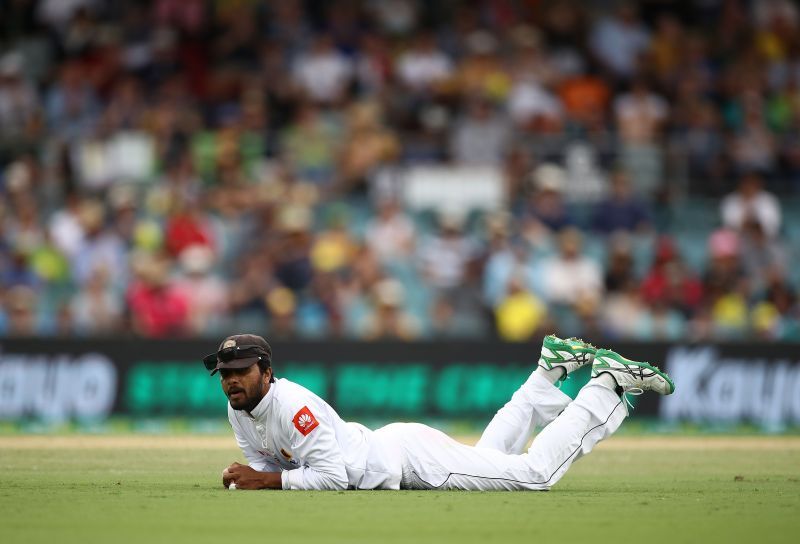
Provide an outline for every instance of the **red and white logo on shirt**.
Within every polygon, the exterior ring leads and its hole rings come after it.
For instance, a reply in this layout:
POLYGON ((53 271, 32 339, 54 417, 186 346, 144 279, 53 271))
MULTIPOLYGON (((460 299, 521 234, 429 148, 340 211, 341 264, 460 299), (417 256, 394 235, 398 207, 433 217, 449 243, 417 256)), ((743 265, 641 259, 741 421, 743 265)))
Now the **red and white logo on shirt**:
POLYGON ((319 423, 307 406, 305 406, 295 414, 293 418, 293 422, 296 429, 302 434, 306 436, 317 427, 319 423))

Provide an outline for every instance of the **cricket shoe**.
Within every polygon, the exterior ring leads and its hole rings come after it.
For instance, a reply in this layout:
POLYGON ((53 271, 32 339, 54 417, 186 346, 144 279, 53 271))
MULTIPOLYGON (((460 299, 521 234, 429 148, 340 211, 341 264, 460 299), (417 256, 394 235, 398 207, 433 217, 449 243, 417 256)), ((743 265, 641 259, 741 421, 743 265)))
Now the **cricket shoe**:
POLYGON ((635 395, 645 391, 653 391, 662 395, 668 395, 674 393, 675 385, 668 375, 657 368, 645 362, 639 362, 628 359, 611 350, 598 349, 595 354, 592 369, 592 377, 595 378, 608 373, 624 392, 629 392, 635 395))
POLYGON ((590 344, 577 338, 560 339, 554 335, 549 335, 544 338, 540 358, 538 362, 540 366, 549 371, 558 368, 564 370, 561 377, 562 381, 567 375, 584 366, 592 363, 595 357, 596 348, 590 344))

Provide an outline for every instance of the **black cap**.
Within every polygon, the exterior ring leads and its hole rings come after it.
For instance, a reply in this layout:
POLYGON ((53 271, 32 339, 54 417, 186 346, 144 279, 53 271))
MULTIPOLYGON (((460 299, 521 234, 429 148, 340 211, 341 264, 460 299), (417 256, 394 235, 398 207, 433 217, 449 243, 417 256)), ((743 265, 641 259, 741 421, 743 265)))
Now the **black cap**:
POLYGON ((213 375, 220 369, 231 369, 246 368, 263 360, 270 364, 272 355, 271 347, 263 337, 251 334, 231 335, 224 339, 220 345, 217 352, 207 355, 203 360, 206 368, 213 375))

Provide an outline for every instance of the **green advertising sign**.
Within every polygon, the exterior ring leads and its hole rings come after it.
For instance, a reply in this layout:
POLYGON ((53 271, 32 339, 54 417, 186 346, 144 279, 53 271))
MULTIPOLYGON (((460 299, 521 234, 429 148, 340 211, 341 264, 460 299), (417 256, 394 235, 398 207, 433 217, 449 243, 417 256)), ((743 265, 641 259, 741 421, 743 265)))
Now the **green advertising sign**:
MULTIPOLYGON (((400 363, 341 362, 334 364, 288 362, 281 365, 278 375, 301 384, 330 402, 343 417, 366 416, 420 417, 425 416, 459 417, 464 416, 490 416, 506 402, 532 371, 531 364, 456 363, 442 364, 414 362, 400 363)), ((195 362, 177 361, 140 361, 131 366, 125 386, 124 396, 126 407, 132 414, 142 416, 175 415, 217 416, 225 413, 226 400, 220 388, 219 379, 198 371, 195 362)), ((589 378, 589 369, 585 368, 573 375, 561 385, 561 389, 573 398, 589 378)))

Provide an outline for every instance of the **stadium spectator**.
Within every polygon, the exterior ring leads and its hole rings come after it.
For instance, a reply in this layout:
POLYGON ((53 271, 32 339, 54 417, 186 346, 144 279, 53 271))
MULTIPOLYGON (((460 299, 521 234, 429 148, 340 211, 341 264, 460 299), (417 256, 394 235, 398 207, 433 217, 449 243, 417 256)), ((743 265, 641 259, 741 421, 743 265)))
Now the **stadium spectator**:
POLYGON ((38 314, 38 308, 39 300, 36 292, 31 288, 23 284, 17 284, 5 293, 3 307, 4 313, 2 321, 4 326, 4 335, 11 336, 32 337, 42 330, 42 328, 38 314))
POLYGON ((769 277, 763 296, 752 309, 751 314, 752 328, 759 337, 774 340, 789 340, 796 339, 800 328, 799 314, 797 310, 797 293, 781 274, 773 272, 769 277))
POLYGON ((656 244, 653 262, 651 268, 641 282, 642 295, 647 303, 655 307, 669 307, 680 311, 687 316, 693 315, 703 301, 703 286, 699 279, 694 277, 683 261, 673 241, 667 237, 661 237, 656 244))
POLYGON ((425 93, 439 91, 441 86, 453 75, 454 67, 450 58, 441 50, 437 47, 434 35, 428 32, 422 32, 416 37, 412 46, 398 57, 396 65, 396 71, 399 81, 410 90, 415 93, 425 93))
POLYGON ((640 57, 649 49, 651 40, 650 34, 638 16, 635 4, 631 2, 622 2, 613 14, 600 17, 591 30, 590 41, 592 51, 606 68, 619 78, 628 78, 634 75, 639 65, 640 57))
POLYGON ((459 89, 463 94, 484 96, 493 101, 498 101, 506 98, 510 84, 510 77, 507 71, 506 64, 500 54, 500 44, 498 40, 491 32, 484 30, 478 30, 470 33, 466 38, 466 54, 459 64, 454 75, 459 89))
POLYGON ((42 106, 40 97, 36 90, 33 82, 26 78, 23 72, 23 58, 19 53, 11 52, 0 57, 0 133, 4 138, 18 138, 26 140, 37 134, 41 122, 42 106))
POLYGON ((107 271, 102 268, 96 268, 82 290, 78 292, 71 302, 71 313, 75 331, 82 335, 106 334, 119 333, 121 329, 124 306, 120 297, 111 288, 107 271))
POLYGON ((782 216, 779 204, 775 196, 763 188, 763 179, 753 170, 742 176, 737 190, 724 198, 720 206, 723 224, 732 229, 741 230, 749 218, 756 220, 760 225, 766 235, 772 238, 778 235, 781 226, 782 216))
POLYGON ((80 212, 80 219, 85 235, 80 245, 72 256, 71 264, 74 280, 79 286, 85 284, 97 268, 105 268, 116 289, 123 289, 128 279, 128 267, 126 250, 122 241, 116 233, 106 229, 106 210, 100 201, 88 200, 82 206, 80 212))
POLYGON ((418 255, 423 276, 431 286, 440 291, 449 292, 458 288, 463 284, 467 274, 467 268, 471 262, 477 255, 477 248, 471 239, 467 237, 463 231, 464 223, 464 218, 460 213, 450 211, 442 213, 439 217, 439 229, 438 233, 423 243, 420 248, 418 255))
POLYGON ((631 283, 637 284, 634 269, 634 263, 632 251, 632 243, 630 237, 624 233, 618 233, 608 240, 609 253, 608 254, 608 262, 606 266, 604 284, 606 292, 610 294, 623 290, 628 287, 631 283))
POLYGON ((160 338, 186 335, 189 331, 190 305, 185 293, 177 288, 175 284, 169 277, 169 261, 165 256, 137 255, 133 266, 137 277, 131 284, 126 295, 133 331, 144 337, 160 338))
POLYGON ((510 236, 511 221, 509 216, 501 215, 495 215, 488 220, 489 246, 487 250, 483 272, 483 296, 485 304, 495 310, 507 294, 510 281, 515 277, 522 282, 524 290, 534 291, 536 283, 532 277, 533 271, 528 265, 528 252, 523 244, 516 240, 511 241, 510 236))
POLYGON ((394 279, 384 279, 374 285, 372 293, 373 309, 363 325, 363 338, 371 340, 384 339, 411 340, 419 336, 419 326, 413 318, 402 309, 402 303, 404 296, 404 291, 402 285, 394 279))
POLYGON ((296 322, 296 313, 297 307, 296 298, 291 290, 284 287, 276 287, 268 292, 265 298, 265 305, 270 316, 269 325, 270 329, 274 334, 276 338, 290 338, 295 335, 297 329, 296 322))
POLYGON ((511 86, 508 92, 508 113, 516 125, 524 130, 551 132, 557 131, 563 122, 564 112, 560 99, 552 90, 558 81, 559 74, 544 51, 538 35, 534 35, 524 39, 515 56, 511 74, 511 86))
POLYGON ((28 255, 25 248, 21 246, 17 246, 10 249, 3 263, 2 275, 0 275, 4 287, 11 288, 19 286, 26 287, 34 291, 39 289, 42 284, 41 280, 36 274, 28 265, 28 255))
POLYGON ((751 90, 746 90, 734 103, 732 107, 741 110, 736 112, 740 118, 734 120, 736 132, 732 144, 732 157, 738 171, 749 171, 756 170, 769 173, 774 172, 777 166, 778 153, 777 140, 767 124, 764 112, 766 108, 761 94, 751 90))
POLYGON ((368 245, 372 252, 384 263, 396 262, 407 258, 413 252, 415 241, 415 228, 413 223, 404 212, 396 200, 387 197, 378 203, 376 216, 367 224, 365 237, 368 245))
POLYGON ((564 170, 555 164, 547 163, 539 166, 534 170, 529 179, 532 191, 523 210, 522 220, 526 225, 527 236, 538 239, 553 233, 574 225, 574 222, 561 196, 566 182, 564 170))
POLYGON ((675 84, 682 70, 683 50, 685 46, 685 30, 682 23, 676 15, 667 12, 660 14, 656 21, 655 28, 649 50, 646 56, 648 62, 652 62, 654 75, 662 86, 669 86, 675 84))
POLYGON ((760 222, 753 217, 749 217, 743 225, 740 234, 741 260, 744 271, 754 284, 754 288, 758 288, 766 284, 768 277, 773 274, 782 274, 788 265, 787 256, 783 246, 774 239, 767 236, 760 222))
POLYGON ((466 114, 455 121, 450 137, 450 149, 451 159, 457 163, 472 165, 483 165, 500 166, 503 160, 511 138, 511 127, 505 116, 497 112, 489 100, 484 97, 472 97, 467 100, 466 114))
POLYGON ((582 236, 576 228, 566 228, 559 235, 559 254, 547 259, 542 266, 542 279, 544 286, 544 294, 551 303, 572 306, 580 303, 585 299, 598 301, 603 293, 603 283, 601 271, 596 262, 582 254, 582 236))
POLYGON ((535 295, 525 289, 525 279, 513 274, 508 283, 506 296, 500 301, 495 310, 495 315, 498 336, 502 339, 508 341, 522 342, 530 339, 543 328, 546 316, 546 307, 535 295))
POLYGON ((597 75, 592 73, 583 73, 564 80, 559 87, 559 95, 564 107, 568 119, 579 126, 588 127, 598 126, 603 123, 611 95, 611 90, 607 82, 597 75))
POLYGON ((325 116, 314 105, 306 103, 298 106, 296 115, 292 123, 285 128, 281 137, 281 152, 293 174, 300 179, 322 185, 330 185, 334 179, 336 158, 339 150, 339 140, 341 129, 337 121, 325 116))
POLYGON ((95 92, 89 84, 90 80, 87 76, 87 70, 76 60, 68 62, 61 66, 58 81, 50 90, 46 99, 45 106, 48 124, 58 131, 60 135, 68 139, 77 138, 88 135, 93 127, 100 108, 95 92))
POLYGON ((229 303, 228 286, 223 280, 213 273, 212 268, 214 264, 214 253, 208 246, 197 244, 186 247, 181 252, 178 257, 182 273, 175 281, 175 289, 182 294, 182 298, 186 300, 188 305, 189 321, 188 325, 190 334, 196 335, 213 334, 221 329, 222 317, 226 315, 229 303))
POLYGON ((166 222, 164 237, 165 247, 172 257, 177 258, 187 249, 193 246, 202 246, 213 250, 214 246, 213 236, 208 221, 198 203, 190 202, 180 202, 172 212, 166 222))
POLYGON ((354 258, 357 252, 357 244, 347 229, 348 221, 346 211, 340 209, 332 212, 331 216, 328 220, 328 228, 317 233, 310 249, 310 260, 315 271, 326 273, 337 272, 348 266, 354 258))
POLYGON ((310 99, 317 103, 324 104, 333 104, 341 102, 344 98, 353 77, 354 69, 351 60, 341 53, 337 51, 330 36, 322 34, 314 38, 313 42, 308 51, 301 54, 295 59, 292 68, 293 77, 300 88, 310 99))
POLYGON ((650 312, 640 321, 637 332, 636 337, 643 340, 671 341, 673 342, 682 341, 686 335, 686 320, 682 314, 674 309, 664 304, 657 304, 652 307, 650 312))
POLYGON ((619 96, 614 100, 614 113, 622 144, 622 164, 632 177, 633 186, 638 193, 652 195, 660 186, 662 175, 662 150, 656 145, 668 117, 669 106, 663 98, 651 90, 648 84, 642 78, 638 78, 632 83, 630 91, 619 96))
POLYGON ((313 278, 313 268, 310 255, 310 251, 313 240, 310 230, 312 218, 310 212, 307 208, 298 206, 284 208, 280 213, 279 224, 281 236, 273 249, 275 257, 274 266, 275 278, 286 287, 293 291, 301 291, 309 285, 313 278))
POLYGON ((394 133, 382 125, 380 118, 380 106, 375 102, 360 102, 353 105, 348 112, 347 127, 345 135, 345 143, 342 148, 339 165, 340 182, 344 191, 352 193, 365 193, 368 187, 368 177, 373 174, 379 167, 393 161, 399 155, 399 143, 394 133))
POLYGON ((710 236, 708 246, 711 259, 704 280, 704 289, 707 303, 710 307, 712 321, 715 334, 723 338, 730 338, 743 333, 748 323, 748 309, 747 302, 750 287, 741 265, 740 256, 740 242, 736 232, 720 228, 710 236))
POLYGON ((651 220, 647 204, 635 195, 629 181, 627 172, 618 168, 612 174, 609 194, 607 199, 597 204, 593 214, 592 224, 595 230, 604 234, 608 234, 617 231, 631 232, 645 229, 650 226, 651 220))
POLYGON ((623 284, 606 298, 602 310, 602 318, 604 325, 604 330, 607 335, 617 338, 641 338, 649 332, 644 330, 651 318, 650 312, 641 294, 638 284, 632 279, 623 284))
POLYGON ((719 179, 724 169, 724 138, 722 132, 720 114, 710 101, 692 95, 685 98, 685 102, 678 105, 676 124, 681 138, 685 145, 689 169, 693 179, 705 179, 704 187, 697 187, 698 190, 708 191, 714 194, 721 192, 719 185, 725 183, 719 179))
POLYGON ((77 194, 73 193, 66 196, 62 207, 54 212, 50 219, 49 224, 48 231, 53 240, 55 246, 65 255, 71 259, 78 251, 83 242, 85 236, 85 232, 80 218, 82 203, 77 194))
POLYGON ((390 79, 392 75, 392 59, 387 42, 382 36, 370 33, 362 36, 361 41, 361 46, 357 52, 355 63, 355 75, 359 93, 363 97, 375 97, 384 93, 390 83, 390 79))
POLYGON ((263 248, 255 248, 243 255, 234 271, 234 280, 230 286, 230 293, 229 307, 237 323, 246 324, 251 327, 264 326, 267 314, 265 297, 274 288, 279 285, 274 273, 274 264, 268 252, 263 248))
POLYGON ((35 275, 44 283, 51 286, 65 286, 69 285, 70 276, 69 261, 52 243, 48 235, 45 236, 41 243, 28 248, 28 265, 35 275))

